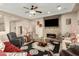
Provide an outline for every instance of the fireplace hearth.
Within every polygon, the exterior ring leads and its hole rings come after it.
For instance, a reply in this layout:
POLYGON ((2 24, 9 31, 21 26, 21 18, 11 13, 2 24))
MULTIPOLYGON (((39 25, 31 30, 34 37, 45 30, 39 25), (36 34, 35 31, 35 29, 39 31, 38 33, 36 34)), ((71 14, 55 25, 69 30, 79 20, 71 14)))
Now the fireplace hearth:
POLYGON ((49 38, 56 38, 56 34, 52 34, 48 33, 47 36, 49 38))

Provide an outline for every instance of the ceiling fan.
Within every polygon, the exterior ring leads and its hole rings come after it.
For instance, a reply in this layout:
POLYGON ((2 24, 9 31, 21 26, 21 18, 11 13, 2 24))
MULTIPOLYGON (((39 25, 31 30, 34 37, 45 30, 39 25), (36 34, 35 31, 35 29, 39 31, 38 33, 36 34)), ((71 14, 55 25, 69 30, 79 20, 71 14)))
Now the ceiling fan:
POLYGON ((39 8, 38 7, 33 5, 32 4, 31 8, 26 7, 22 7, 25 9, 30 10, 25 12, 25 13, 29 13, 35 15, 37 13, 42 13, 42 11, 35 10, 39 8))

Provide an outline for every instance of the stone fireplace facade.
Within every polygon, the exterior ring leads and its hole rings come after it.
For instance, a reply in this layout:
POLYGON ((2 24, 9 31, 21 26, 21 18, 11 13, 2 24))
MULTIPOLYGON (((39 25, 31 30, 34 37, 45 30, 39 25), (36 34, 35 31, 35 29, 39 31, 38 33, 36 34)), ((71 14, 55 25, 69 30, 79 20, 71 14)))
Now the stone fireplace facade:
POLYGON ((47 37, 47 34, 54 34, 58 35, 60 32, 60 28, 58 27, 48 27, 44 28, 44 37, 47 37))

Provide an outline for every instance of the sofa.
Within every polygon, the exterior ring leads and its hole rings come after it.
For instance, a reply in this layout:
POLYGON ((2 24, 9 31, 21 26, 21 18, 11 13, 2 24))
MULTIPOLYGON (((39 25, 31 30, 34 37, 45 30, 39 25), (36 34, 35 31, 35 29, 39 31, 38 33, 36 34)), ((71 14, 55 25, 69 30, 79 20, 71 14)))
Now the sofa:
POLYGON ((61 56, 79 56, 79 45, 74 45, 72 46, 66 50, 61 50, 60 55, 61 56))

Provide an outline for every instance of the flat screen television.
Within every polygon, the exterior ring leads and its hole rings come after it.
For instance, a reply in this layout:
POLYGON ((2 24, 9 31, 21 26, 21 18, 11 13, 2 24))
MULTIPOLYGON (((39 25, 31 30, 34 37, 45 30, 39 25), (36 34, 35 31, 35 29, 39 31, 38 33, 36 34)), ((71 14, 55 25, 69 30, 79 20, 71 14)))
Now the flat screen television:
POLYGON ((57 18, 55 19, 49 19, 44 21, 45 25, 44 23, 45 27, 58 27, 59 25, 59 19, 57 18))

